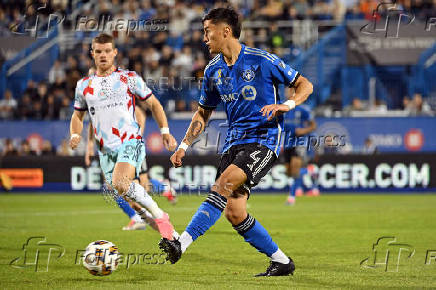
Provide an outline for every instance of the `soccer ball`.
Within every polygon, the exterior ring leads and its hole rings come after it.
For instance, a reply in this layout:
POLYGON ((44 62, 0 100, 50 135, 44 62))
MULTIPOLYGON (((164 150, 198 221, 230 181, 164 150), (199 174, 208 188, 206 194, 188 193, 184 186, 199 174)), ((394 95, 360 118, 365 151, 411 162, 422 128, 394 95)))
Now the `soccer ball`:
POLYGON ((103 240, 99 240, 91 243, 88 245, 83 256, 83 264, 86 269, 93 275, 100 276, 105 276, 110 274, 115 271, 118 265, 119 254, 118 247, 112 243, 108 241, 103 240))

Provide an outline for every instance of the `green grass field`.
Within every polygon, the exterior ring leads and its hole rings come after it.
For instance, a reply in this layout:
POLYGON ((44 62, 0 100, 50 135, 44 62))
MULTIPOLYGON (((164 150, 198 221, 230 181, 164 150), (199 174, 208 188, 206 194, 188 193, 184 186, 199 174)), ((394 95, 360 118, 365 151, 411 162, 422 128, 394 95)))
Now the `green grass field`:
MULTIPOLYGON (((223 218, 205 235, 192 245, 176 265, 162 264, 154 265, 143 263, 132 265, 128 268, 123 263, 111 276, 97 277, 91 275, 81 266, 75 264, 76 250, 84 249, 93 240, 106 239, 116 244, 122 253, 159 253, 158 247, 159 235, 150 228, 144 231, 127 232, 120 230, 129 220, 115 205, 107 204, 100 195, 64 194, 31 195, 0 194, 0 289, 33 288, 108 288, 138 288, 161 289, 182 288, 186 289, 309 288, 436 288, 436 258, 429 265, 425 264, 427 250, 436 250, 436 195, 326 195, 314 198, 308 197, 299 198, 295 207, 284 206, 285 195, 264 195, 252 196, 249 201, 249 212, 261 221, 284 252, 293 257, 297 268, 294 277, 253 278, 253 274, 264 271, 269 260, 246 243, 223 218), (59 244, 65 248, 65 256, 50 261, 47 272, 35 272, 35 266, 16 268, 9 265, 14 258, 23 256, 22 247, 29 237, 44 236, 48 243, 59 244), (362 260, 373 255, 372 246, 382 236, 396 236, 397 242, 410 245, 415 251, 413 257, 407 258, 408 253, 403 250, 396 273, 396 259, 391 259, 387 273, 383 265, 373 268, 366 268, 359 266, 362 260)), ((158 203, 168 211, 177 230, 181 233, 204 197, 194 197, 182 196, 176 206, 169 205, 163 198, 157 198, 158 203)), ((393 258, 398 252, 394 246, 380 247, 380 258, 388 247, 393 258)))

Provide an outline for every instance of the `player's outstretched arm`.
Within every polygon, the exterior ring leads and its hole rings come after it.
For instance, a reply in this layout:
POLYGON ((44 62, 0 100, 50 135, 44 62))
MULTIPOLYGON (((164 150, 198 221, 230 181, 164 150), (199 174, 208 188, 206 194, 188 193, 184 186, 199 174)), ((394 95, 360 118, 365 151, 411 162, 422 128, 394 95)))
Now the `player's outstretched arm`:
POLYGON ((81 111, 75 110, 71 118, 70 127, 70 146, 73 150, 77 147, 80 142, 81 138, 81 133, 83 129, 83 122, 85 115, 85 111, 81 111))
POLYGON ((154 119, 157 123, 161 131, 162 136, 164 145, 168 151, 172 151, 176 150, 177 142, 169 131, 167 118, 162 106, 157 98, 152 94, 145 102, 146 105, 151 111, 154 119))
POLYGON ((295 93, 289 100, 282 104, 273 104, 264 106, 260 111, 262 115, 267 117, 269 121, 271 120, 280 114, 287 112, 291 110, 296 106, 302 104, 309 96, 313 91, 313 86, 311 82, 304 77, 300 75, 300 76, 297 80, 294 85, 295 93))
POLYGON ((208 121, 212 113, 212 110, 207 110, 203 108, 199 107, 197 111, 194 114, 192 120, 183 140, 178 149, 171 157, 170 159, 174 167, 178 167, 182 166, 182 159, 185 155, 185 153, 189 145, 191 145, 198 136, 203 132, 208 121))
POLYGON ((94 156, 94 137, 93 128, 91 123, 89 123, 88 130, 88 136, 86 149, 85 156, 85 164, 86 166, 90 166, 91 162, 91 157, 94 156))

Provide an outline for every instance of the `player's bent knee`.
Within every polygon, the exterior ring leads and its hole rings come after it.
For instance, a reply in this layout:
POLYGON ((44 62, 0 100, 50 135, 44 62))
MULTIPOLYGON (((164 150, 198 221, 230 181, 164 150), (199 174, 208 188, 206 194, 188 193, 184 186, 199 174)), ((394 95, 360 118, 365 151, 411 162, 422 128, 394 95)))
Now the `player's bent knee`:
POLYGON ((221 176, 215 183, 214 185, 214 189, 213 190, 226 197, 227 197, 231 196, 233 192, 239 188, 239 184, 235 184, 231 181, 230 177, 225 176, 221 176))
POLYGON ((212 190, 216 192, 225 197, 229 197, 232 194, 233 190, 227 178, 219 178, 215 183, 212 188, 212 190))
POLYGON ((237 225, 241 223, 245 218, 247 214, 245 211, 239 210, 235 210, 231 208, 227 208, 226 206, 225 212, 225 216, 228 221, 233 225, 237 225))

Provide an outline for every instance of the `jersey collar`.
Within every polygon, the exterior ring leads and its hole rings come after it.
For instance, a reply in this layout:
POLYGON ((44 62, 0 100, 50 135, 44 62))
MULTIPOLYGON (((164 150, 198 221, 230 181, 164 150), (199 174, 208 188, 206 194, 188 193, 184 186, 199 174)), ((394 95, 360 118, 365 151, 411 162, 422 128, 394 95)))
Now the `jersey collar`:
POLYGON ((97 73, 97 69, 94 74, 94 75, 98 77, 107 77, 109 76, 114 72, 119 70, 119 67, 118 69, 115 65, 111 73, 107 75, 103 76, 104 75, 98 75, 97 73))

